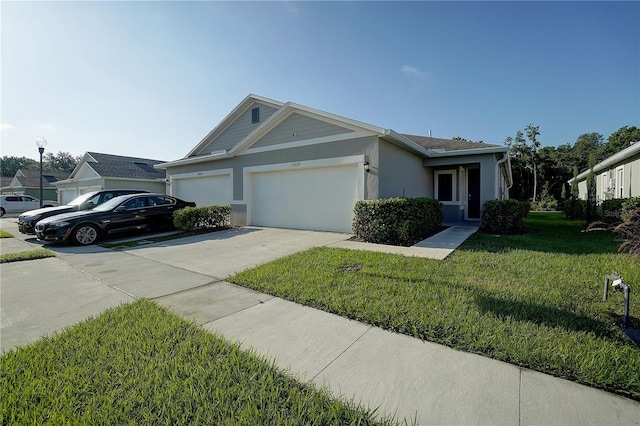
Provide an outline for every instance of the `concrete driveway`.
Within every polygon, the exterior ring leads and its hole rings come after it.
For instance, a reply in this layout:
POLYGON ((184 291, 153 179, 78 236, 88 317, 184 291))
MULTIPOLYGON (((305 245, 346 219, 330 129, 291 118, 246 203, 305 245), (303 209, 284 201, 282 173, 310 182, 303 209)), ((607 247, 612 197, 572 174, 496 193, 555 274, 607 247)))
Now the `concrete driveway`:
MULTIPOLYGON (((17 346, 32 343, 43 335, 47 335, 95 315, 106 309, 141 298, 153 298, 169 308, 181 307, 188 318, 189 311, 210 321, 212 311, 215 318, 263 302, 268 296, 245 290, 241 291, 234 286, 222 281, 231 274, 312 247, 331 244, 349 238, 347 234, 264 228, 229 229, 228 230, 123 250, 104 249, 98 246, 82 247, 63 245, 46 246, 56 253, 58 257, 0 265, 1 290, 0 295, 0 351, 7 351, 17 346)), ((13 234, 15 238, 0 240, 0 253, 18 252, 43 247, 34 237, 20 234, 17 229, 17 218, 3 217, 0 221, 0 228, 13 234)))

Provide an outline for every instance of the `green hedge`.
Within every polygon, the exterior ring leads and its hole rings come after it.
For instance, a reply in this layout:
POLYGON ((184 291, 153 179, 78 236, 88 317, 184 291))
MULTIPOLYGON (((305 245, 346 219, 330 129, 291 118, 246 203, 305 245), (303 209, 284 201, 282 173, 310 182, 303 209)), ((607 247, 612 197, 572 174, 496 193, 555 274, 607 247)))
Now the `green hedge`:
POLYGON ((173 213, 173 220, 175 227, 179 230, 187 232, 192 231, 198 231, 225 228, 230 227, 230 215, 231 209, 230 205, 209 205, 211 206, 193 207, 188 207, 178 210, 173 213))
POLYGON ((482 226, 485 232, 489 233, 506 235, 511 234, 521 234, 525 232, 524 218, 528 216, 529 212, 529 203, 515 200, 490 200, 484 203, 482 211, 482 226))
POLYGON ((443 216, 441 203, 431 198, 388 198, 390 199, 357 201, 354 210, 353 232, 356 238, 370 243, 408 246, 412 245, 438 232, 442 224, 443 216))
POLYGON ((563 214, 567 220, 572 220, 585 219, 586 201, 575 197, 571 197, 563 201, 563 214))
MULTIPOLYGON (((633 212, 640 208, 640 196, 629 198, 623 200, 621 206, 621 216, 622 220, 626 221, 630 220, 633 212)), ((637 211, 636 214, 637 216, 637 211)))
POLYGON ((622 221, 622 206, 625 200, 626 199, 610 199, 602 201, 600 208, 600 214, 603 222, 610 223, 618 222, 622 221))

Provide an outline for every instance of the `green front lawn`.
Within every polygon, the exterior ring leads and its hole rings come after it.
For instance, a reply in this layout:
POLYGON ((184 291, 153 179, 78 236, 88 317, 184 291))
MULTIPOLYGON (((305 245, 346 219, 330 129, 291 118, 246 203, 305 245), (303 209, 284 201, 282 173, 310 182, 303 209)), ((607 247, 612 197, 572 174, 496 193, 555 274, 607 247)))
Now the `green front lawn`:
MULTIPOLYGON (((483 355, 586 384, 640 400, 640 348, 626 337, 620 328, 623 309, 623 294, 611 292, 608 302, 602 302, 605 274, 618 271, 632 287, 640 285, 640 257, 616 254, 617 245, 612 234, 601 232, 583 233, 584 223, 564 220, 559 213, 532 213, 527 222, 529 234, 521 236, 500 236, 475 234, 447 259, 442 261, 347 249, 317 248, 290 256, 238 274, 231 278, 232 282, 293 301, 401 333, 483 355)), ((631 328, 640 328, 640 299, 632 296, 631 313, 631 328)))
POLYGON ((360 407, 345 404, 281 373, 270 363, 231 344, 149 301, 139 301, 104 312, 98 317, 78 324, 57 335, 9 352, 0 357, 0 424, 106 424, 167 425, 360 425, 378 424, 371 413, 360 407))

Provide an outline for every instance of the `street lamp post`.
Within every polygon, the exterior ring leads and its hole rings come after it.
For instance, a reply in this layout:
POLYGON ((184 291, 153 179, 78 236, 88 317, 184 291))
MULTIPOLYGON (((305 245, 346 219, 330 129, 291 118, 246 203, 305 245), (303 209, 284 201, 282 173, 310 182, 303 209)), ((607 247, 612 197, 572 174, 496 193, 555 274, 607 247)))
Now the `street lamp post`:
POLYGON ((36 138, 36 143, 40 156, 40 169, 39 184, 40 204, 41 209, 43 205, 43 164, 42 160, 43 154, 48 141, 42 137, 36 138))

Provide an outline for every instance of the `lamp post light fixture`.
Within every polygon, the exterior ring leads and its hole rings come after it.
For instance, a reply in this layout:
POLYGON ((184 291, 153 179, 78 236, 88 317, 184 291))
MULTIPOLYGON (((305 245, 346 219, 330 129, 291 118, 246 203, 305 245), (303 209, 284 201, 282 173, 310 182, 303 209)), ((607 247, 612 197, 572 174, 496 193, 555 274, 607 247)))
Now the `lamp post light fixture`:
POLYGON ((43 154, 48 141, 42 137, 36 138, 36 143, 40 156, 39 191, 40 197, 40 206, 42 209, 43 203, 43 164, 42 160, 43 154))

